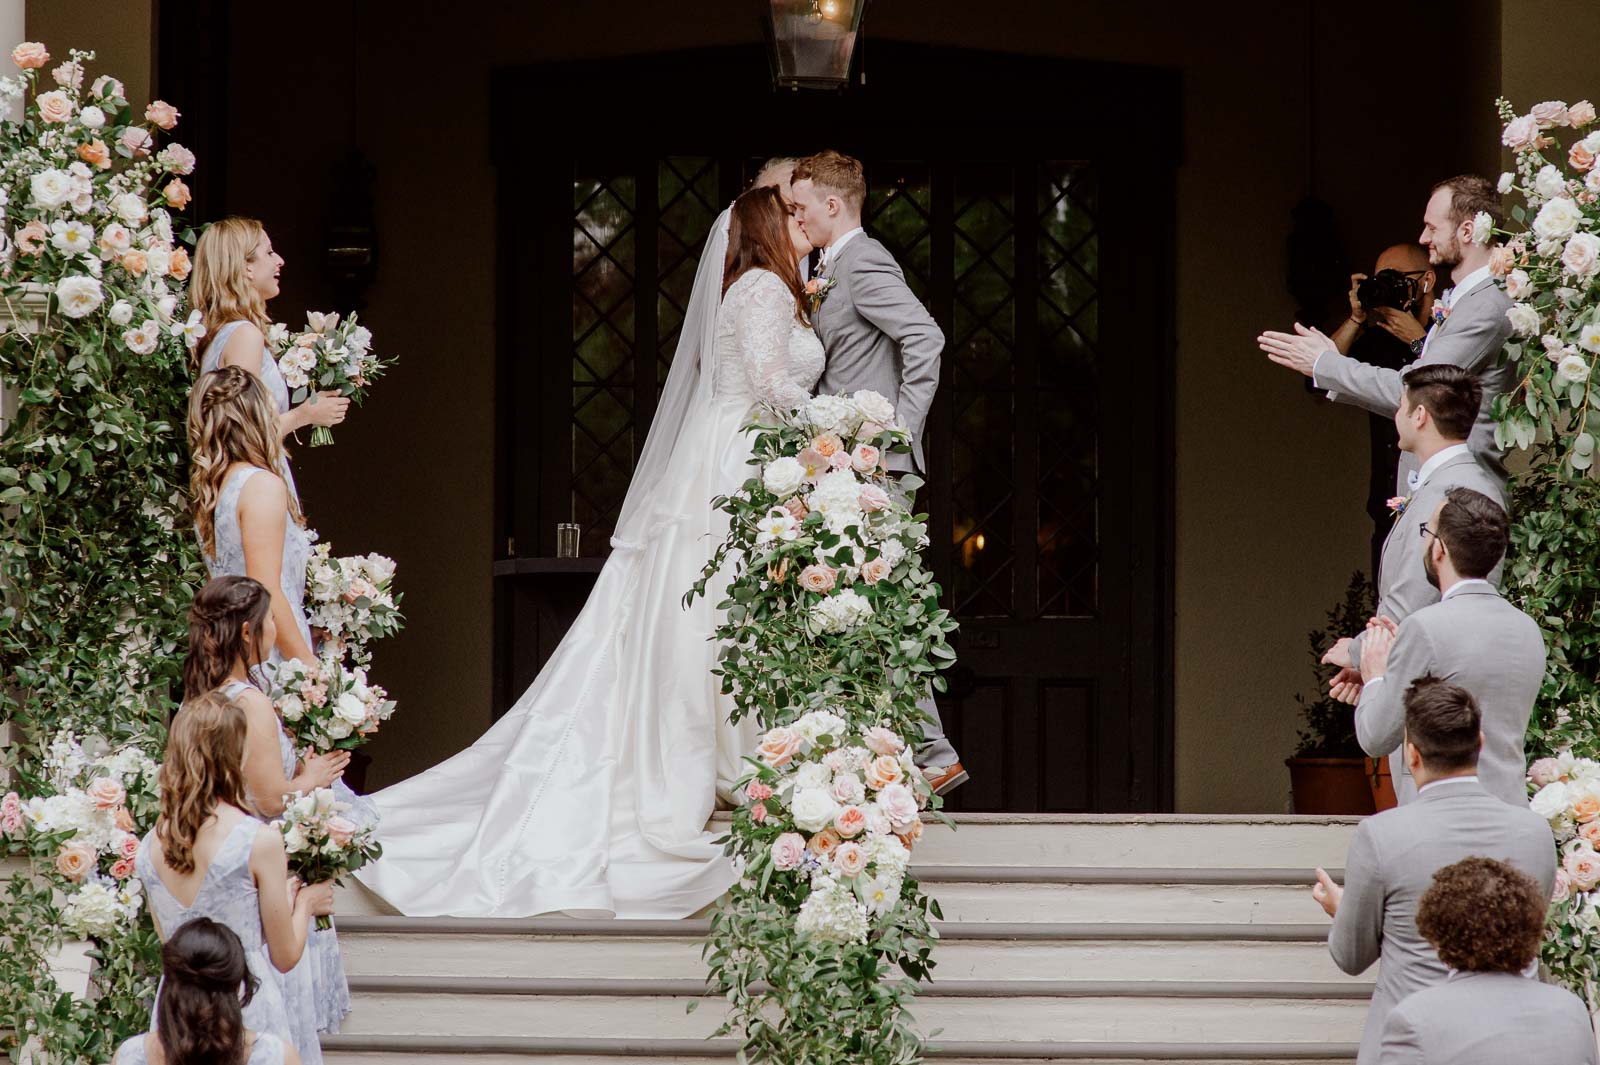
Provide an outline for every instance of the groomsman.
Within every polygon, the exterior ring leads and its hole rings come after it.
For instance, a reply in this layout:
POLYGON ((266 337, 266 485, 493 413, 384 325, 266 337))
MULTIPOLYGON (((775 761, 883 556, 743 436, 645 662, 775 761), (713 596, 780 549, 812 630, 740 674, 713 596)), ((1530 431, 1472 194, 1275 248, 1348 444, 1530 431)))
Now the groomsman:
POLYGON ((1404 999, 1389 1014, 1383 1028, 1379 1060, 1384 1065, 1500 1065, 1512 1062, 1546 1065, 1597 1065, 1596 1041, 1585 1004, 1569 990, 1526 978, 1525 973, 1538 961, 1549 898, 1531 878, 1503 863, 1475 856, 1438 870, 1419 904, 1417 926, 1452 973, 1447 980, 1404 999))
MULTIPOLYGON (((1440 593, 1429 574, 1418 546, 1424 524, 1451 488, 1468 487, 1505 504, 1503 483, 1478 463, 1466 443, 1482 398, 1475 376, 1455 366, 1427 365, 1413 368, 1407 377, 1395 418, 1401 449, 1417 459, 1419 466, 1416 490, 1392 501, 1395 512, 1394 525, 1384 543, 1378 577, 1378 623, 1399 623, 1417 610, 1438 601, 1440 593)), ((1335 697, 1354 704, 1359 693, 1361 657, 1365 634, 1339 640, 1323 659, 1342 668, 1330 684, 1335 697)), ((1492 585, 1499 587, 1499 565, 1485 576, 1492 585)))
POLYGON ((1543 898, 1549 899, 1555 878, 1555 855, 1548 824, 1530 809, 1511 806, 1486 792, 1476 776, 1482 723, 1476 702, 1464 688, 1427 676, 1416 681, 1405 695, 1405 761, 1419 787, 1417 801, 1362 820, 1349 847, 1342 889, 1320 868, 1311 895, 1334 920, 1329 935, 1329 952, 1340 969, 1355 976, 1382 958, 1357 1060, 1359 1065, 1379 1062, 1379 1045, 1389 1013, 1405 997, 1446 980, 1447 967, 1417 929, 1417 907, 1436 870, 1470 856, 1486 856, 1505 861, 1535 879, 1543 898))
POLYGON ((1400 751, 1405 721, 1404 692, 1421 676, 1436 676, 1470 690, 1481 709, 1484 744, 1479 761, 1479 775, 1485 791, 1519 807, 1527 804, 1524 743, 1527 726, 1545 671, 1546 651, 1538 623, 1504 599, 1486 578, 1502 561, 1508 542, 1508 517, 1502 506, 1472 488, 1452 487, 1421 528, 1422 542, 1414 547, 1422 556, 1424 568, 1442 594, 1441 600, 1406 617, 1392 634, 1385 626, 1368 630, 1361 655, 1362 690, 1355 717, 1357 736, 1368 756, 1389 756, 1398 799, 1403 804, 1416 799, 1417 785, 1405 767, 1400 751))

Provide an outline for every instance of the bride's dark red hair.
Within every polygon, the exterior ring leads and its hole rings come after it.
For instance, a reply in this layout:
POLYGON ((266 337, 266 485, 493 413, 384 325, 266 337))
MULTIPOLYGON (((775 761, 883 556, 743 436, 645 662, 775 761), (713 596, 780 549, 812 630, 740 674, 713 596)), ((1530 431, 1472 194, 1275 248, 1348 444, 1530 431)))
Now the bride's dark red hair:
POLYGON ((775 186, 761 186, 747 191, 736 200, 731 211, 728 250, 724 268, 723 293, 744 274, 754 269, 766 269, 781 278, 795 297, 797 321, 808 324, 805 312, 805 294, 798 267, 798 259, 788 233, 788 219, 794 210, 775 186))

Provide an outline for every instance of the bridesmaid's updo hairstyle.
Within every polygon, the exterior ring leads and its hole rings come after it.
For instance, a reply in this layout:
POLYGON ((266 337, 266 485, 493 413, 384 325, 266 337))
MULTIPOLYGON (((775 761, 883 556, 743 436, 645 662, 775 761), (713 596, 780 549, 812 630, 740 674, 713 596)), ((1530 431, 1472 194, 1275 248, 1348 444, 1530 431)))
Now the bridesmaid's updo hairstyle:
POLYGON ((195 595, 189 613, 189 642, 184 664, 184 699, 192 699, 222 687, 241 659, 249 666, 262 659, 268 650, 264 642, 264 625, 270 611, 271 597, 264 585, 248 576, 225 575, 209 582, 195 595), (246 623, 251 627, 248 640, 244 631, 246 623))
POLYGON ((796 304, 796 319, 803 324, 808 323, 805 311, 806 298, 788 228, 788 220, 794 209, 775 186, 760 186, 747 191, 735 201, 731 210, 728 250, 724 268, 723 295, 744 274, 755 269, 766 269, 781 278, 794 296, 796 304))
MULTIPOLYGON (((200 312, 208 336, 215 336, 222 326, 234 321, 249 321, 265 334, 270 326, 263 299, 246 274, 247 265, 253 261, 256 247, 265 235, 264 226, 257 220, 233 216, 207 226, 196 245, 189 295, 191 306, 200 312)), ((193 369, 198 370, 201 350, 197 347, 191 355, 193 369)))
POLYGON ((243 1065, 247 1061, 246 1032, 242 1010, 255 994, 256 982, 249 971, 242 942, 230 928, 202 916, 186 922, 173 933, 162 949, 163 980, 156 1009, 155 1030, 167 1065, 243 1065))
MULTIPOLYGON (((191 454, 190 477, 191 505, 196 531, 207 554, 215 554, 215 510, 230 466, 242 462, 275 472, 281 469, 284 454, 277 428, 277 413, 265 386, 252 372, 230 365, 201 376, 191 393, 187 428, 191 454)), ((299 524, 305 524, 296 499, 290 493, 288 506, 292 518, 299 524)))
POLYGON ((185 701, 172 721, 160 773, 160 816, 155 830, 167 865, 177 873, 186 875, 195 869, 193 845, 202 826, 222 803, 248 810, 243 774, 246 727, 245 711, 219 693, 210 691, 185 701))

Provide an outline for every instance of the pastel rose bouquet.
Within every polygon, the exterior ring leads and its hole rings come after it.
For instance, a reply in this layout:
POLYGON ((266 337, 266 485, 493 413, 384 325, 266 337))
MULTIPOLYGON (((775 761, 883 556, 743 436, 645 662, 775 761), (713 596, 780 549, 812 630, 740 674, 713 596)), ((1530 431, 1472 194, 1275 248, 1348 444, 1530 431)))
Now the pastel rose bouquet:
MULTIPOLYGON (((336 882, 380 857, 383 850, 375 839, 373 827, 348 818, 349 805, 338 801, 332 788, 320 788, 308 794, 296 793, 288 796, 283 814, 272 823, 283 835, 290 872, 306 884, 336 882)), ((315 925, 320 929, 331 928, 331 922, 327 916, 318 916, 315 925)))
MULTIPOLYGON (((359 323, 354 313, 343 319, 336 313, 307 312, 307 329, 295 334, 276 324, 270 331, 266 340, 278 359, 279 370, 291 390, 291 402, 300 403, 319 391, 336 391, 361 405, 371 382, 383 374, 392 361, 379 359, 371 350, 371 332, 359 323)), ((311 446, 319 446, 334 443, 330 427, 317 426, 312 433, 311 446)))
POLYGON ((1596 962, 1600 955, 1600 834, 1600 762, 1564 753, 1536 760, 1529 768, 1530 808, 1550 823, 1559 858, 1542 960, 1556 978, 1588 1001, 1591 1010, 1600 1009, 1600 990, 1596 962))
POLYGON ((396 563, 383 555, 333 556, 330 544, 318 543, 308 561, 306 592, 308 624, 324 631, 329 639, 343 645, 355 664, 365 666, 371 661, 370 641, 396 634, 403 627, 403 617, 399 610, 401 595, 392 591, 396 563))
POLYGON ((297 748, 324 752, 335 749, 352 750, 369 740, 397 708, 382 687, 369 683, 365 668, 347 668, 338 656, 330 654, 310 664, 292 658, 272 671, 270 696, 297 748))

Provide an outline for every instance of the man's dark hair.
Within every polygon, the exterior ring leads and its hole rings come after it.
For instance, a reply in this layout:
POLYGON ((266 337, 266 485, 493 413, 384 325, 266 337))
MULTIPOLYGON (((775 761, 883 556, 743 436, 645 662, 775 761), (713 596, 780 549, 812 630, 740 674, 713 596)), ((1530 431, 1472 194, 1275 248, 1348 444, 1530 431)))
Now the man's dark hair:
POLYGON ((1448 490, 1434 531, 1446 548, 1456 572, 1461 578, 1486 578, 1504 556, 1508 545, 1509 521, 1507 513, 1495 500, 1473 489, 1458 486, 1448 490))
POLYGON ((1495 182, 1480 175, 1463 174, 1439 182, 1433 186, 1432 192, 1447 188, 1451 194, 1450 219, 1457 226, 1481 212, 1489 214, 1496 229, 1503 225, 1504 217, 1500 195, 1495 182))
POLYGON ((1415 366, 1404 374, 1403 382, 1406 401, 1411 406, 1421 405, 1428 411, 1439 431, 1446 439, 1462 441, 1467 439, 1477 418, 1482 398, 1482 389, 1474 374, 1457 366, 1446 364, 1425 364, 1415 366))
POLYGON ((1433 773, 1451 773, 1474 768, 1479 760, 1481 713, 1475 698, 1465 689, 1435 676, 1425 675, 1414 682, 1404 695, 1406 739, 1417 748, 1425 767, 1433 773))
POLYGON ((1536 880, 1506 863, 1474 855, 1438 870, 1419 903, 1415 922, 1420 933, 1435 946, 1440 959, 1446 966, 1459 971, 1521 973, 1537 958, 1542 940, 1548 904, 1536 880))

